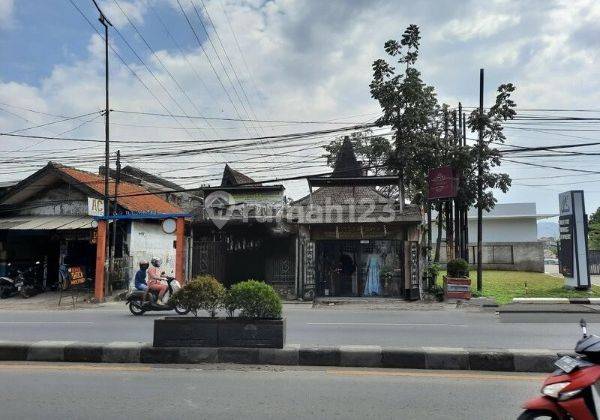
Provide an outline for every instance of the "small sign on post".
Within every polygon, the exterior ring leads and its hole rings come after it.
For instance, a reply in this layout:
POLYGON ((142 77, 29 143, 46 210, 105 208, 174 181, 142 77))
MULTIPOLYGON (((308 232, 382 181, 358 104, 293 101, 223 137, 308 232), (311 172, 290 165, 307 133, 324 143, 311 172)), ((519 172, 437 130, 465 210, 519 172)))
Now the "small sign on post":
POLYGON ((439 168, 429 170, 428 175, 428 200, 454 198, 457 194, 457 189, 458 183, 452 167, 448 166, 444 166, 439 168))
POLYGON ((560 194, 559 198, 560 214, 559 218, 560 240, 560 249, 559 256, 561 273, 565 278, 565 286, 580 289, 589 289, 591 286, 588 261, 588 249, 587 234, 588 230, 587 221, 587 216, 585 213, 584 192, 580 190, 578 191, 568 191, 560 194))
POLYGON ((104 216, 104 203, 102 199, 92 198, 93 197, 88 197, 88 215, 91 216, 95 216, 99 217, 104 216))

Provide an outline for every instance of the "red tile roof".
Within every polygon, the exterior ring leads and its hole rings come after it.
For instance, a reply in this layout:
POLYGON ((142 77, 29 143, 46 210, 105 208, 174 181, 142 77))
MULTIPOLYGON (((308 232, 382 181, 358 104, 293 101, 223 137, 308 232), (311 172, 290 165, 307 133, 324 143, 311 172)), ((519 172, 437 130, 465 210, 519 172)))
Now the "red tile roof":
MULTIPOLYGON (((118 204, 123 207, 132 212, 165 213, 183 213, 182 209, 174 205, 157 195, 151 193, 141 186, 125 182, 119 182, 118 193, 118 204)), ((104 193, 104 177, 100 175, 51 162, 50 165, 58 171, 65 175, 103 195, 104 193)), ((109 179, 109 195, 114 197, 115 187, 114 180, 109 179)))

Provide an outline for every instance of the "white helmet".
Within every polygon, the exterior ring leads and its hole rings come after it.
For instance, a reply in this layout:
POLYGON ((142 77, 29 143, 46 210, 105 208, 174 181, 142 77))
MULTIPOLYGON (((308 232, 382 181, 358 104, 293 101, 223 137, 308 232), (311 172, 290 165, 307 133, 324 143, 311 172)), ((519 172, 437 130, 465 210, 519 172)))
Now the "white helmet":
POLYGON ((151 263, 154 267, 158 267, 157 268, 161 266, 161 259, 156 257, 154 257, 151 259, 151 263))

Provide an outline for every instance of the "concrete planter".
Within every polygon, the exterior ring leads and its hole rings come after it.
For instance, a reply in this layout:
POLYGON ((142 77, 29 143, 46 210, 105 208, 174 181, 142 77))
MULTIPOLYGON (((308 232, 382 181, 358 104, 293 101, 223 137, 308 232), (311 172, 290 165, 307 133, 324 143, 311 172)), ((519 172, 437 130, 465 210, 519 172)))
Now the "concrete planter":
POLYGON ((467 299, 467 300, 471 298, 471 292, 470 288, 471 284, 471 280, 468 278, 463 278, 443 276, 443 281, 444 295, 445 299, 467 299))
POLYGON ((153 346, 158 347, 235 347, 258 348, 283 348, 285 344, 286 326, 285 319, 261 319, 227 318, 174 317, 173 317, 167 317, 155 320, 154 329, 154 339, 153 346))

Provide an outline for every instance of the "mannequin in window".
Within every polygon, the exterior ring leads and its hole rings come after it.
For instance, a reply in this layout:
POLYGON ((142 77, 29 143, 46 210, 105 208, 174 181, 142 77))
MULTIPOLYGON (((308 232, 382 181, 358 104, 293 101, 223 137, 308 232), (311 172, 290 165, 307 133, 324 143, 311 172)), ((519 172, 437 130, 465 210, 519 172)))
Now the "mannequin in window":
POLYGON ((374 249, 374 252, 368 255, 366 267, 367 275, 364 289, 363 296, 377 296, 381 294, 380 276, 381 266, 381 260, 376 249, 374 249))

